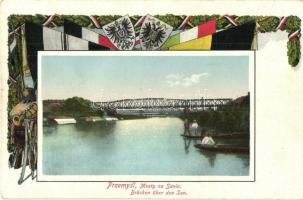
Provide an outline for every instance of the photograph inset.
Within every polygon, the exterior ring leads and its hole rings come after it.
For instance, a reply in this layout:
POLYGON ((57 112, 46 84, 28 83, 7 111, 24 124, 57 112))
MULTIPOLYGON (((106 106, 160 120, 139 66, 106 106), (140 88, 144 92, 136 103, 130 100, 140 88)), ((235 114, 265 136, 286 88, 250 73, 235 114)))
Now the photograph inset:
POLYGON ((250 171, 250 95, 249 80, 249 56, 243 55, 199 56, 68 56, 43 55, 41 59, 41 77, 40 88, 43 107, 42 174, 49 175, 147 175, 170 176, 250 176, 250 171))

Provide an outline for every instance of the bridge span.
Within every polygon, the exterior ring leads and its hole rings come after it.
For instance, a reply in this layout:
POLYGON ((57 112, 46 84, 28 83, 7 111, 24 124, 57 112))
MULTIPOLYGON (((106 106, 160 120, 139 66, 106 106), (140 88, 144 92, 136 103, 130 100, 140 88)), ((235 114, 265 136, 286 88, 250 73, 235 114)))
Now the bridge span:
POLYGON ((199 109, 215 108, 228 105, 228 103, 232 101, 232 99, 230 98, 207 99, 202 98, 200 99, 181 99, 159 98, 138 98, 136 99, 124 99, 112 101, 102 102, 92 102, 92 106, 95 108, 103 110, 106 109, 162 109, 182 109, 186 108, 195 109, 199 109))

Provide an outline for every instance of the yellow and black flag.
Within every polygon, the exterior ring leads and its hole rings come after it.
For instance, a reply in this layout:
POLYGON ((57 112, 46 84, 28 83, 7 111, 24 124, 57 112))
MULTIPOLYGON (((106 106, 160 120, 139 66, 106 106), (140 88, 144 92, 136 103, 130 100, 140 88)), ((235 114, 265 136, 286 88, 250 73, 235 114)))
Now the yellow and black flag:
POLYGON ((219 31, 211 35, 192 40, 170 47, 169 50, 251 50, 254 37, 255 30, 256 24, 255 22, 250 22, 242 25, 236 26, 223 31, 219 31))

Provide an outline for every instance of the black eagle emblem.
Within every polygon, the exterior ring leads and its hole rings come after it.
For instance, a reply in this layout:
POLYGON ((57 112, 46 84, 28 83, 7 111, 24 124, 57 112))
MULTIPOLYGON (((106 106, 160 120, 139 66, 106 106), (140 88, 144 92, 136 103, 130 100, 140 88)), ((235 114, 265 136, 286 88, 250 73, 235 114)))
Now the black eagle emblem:
POLYGON ((142 29, 141 40, 143 43, 146 49, 153 49, 153 47, 159 47, 163 42, 166 37, 166 33, 165 29, 161 26, 157 27, 155 23, 147 22, 145 25, 142 29))
POLYGON ((109 25, 104 29, 108 38, 116 45, 118 49, 123 50, 131 50, 133 47, 135 42, 134 29, 132 25, 130 20, 127 18, 123 18, 121 21, 117 20, 113 23, 109 25))
POLYGON ((141 28, 140 32, 140 36, 141 46, 143 50, 155 50, 161 47, 161 45, 165 42, 172 31, 172 27, 165 23, 161 21, 160 20, 148 15, 145 20, 141 28))

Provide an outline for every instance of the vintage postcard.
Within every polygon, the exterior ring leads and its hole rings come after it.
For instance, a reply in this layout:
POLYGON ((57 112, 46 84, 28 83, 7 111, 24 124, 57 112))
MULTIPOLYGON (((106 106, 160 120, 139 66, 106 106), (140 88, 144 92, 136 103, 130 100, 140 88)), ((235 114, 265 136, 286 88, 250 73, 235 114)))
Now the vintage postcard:
POLYGON ((205 181, 209 180, 226 181, 254 181, 254 52, 235 51, 209 52, 211 51, 197 52, 180 51, 176 52, 81 52, 45 52, 39 52, 38 61, 38 107, 40 108, 38 116, 38 153, 38 174, 37 181, 64 181, 68 180, 81 181, 107 181, 111 180, 148 181, 205 181))
POLYGON ((0 197, 4 199, 49 198, 152 199, 299 199, 303 197, 301 179, 303 175, 302 166, 302 95, 302 16, 303 3, 299 1, 228 1, 147 1, 131 0, 127 2, 117 1, 68 1, 28 0, 20 2, 13 0, 5 0, 0 3, 1 47, 0 87, 1 91, 0 178, 0 197))

